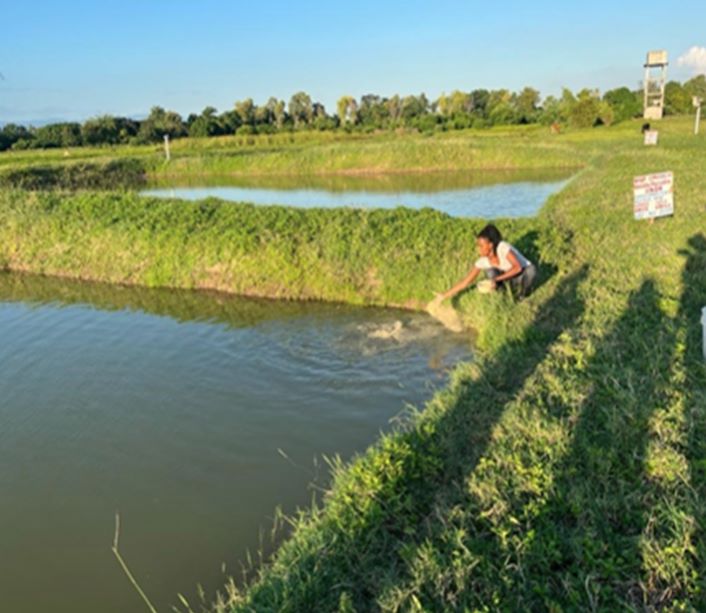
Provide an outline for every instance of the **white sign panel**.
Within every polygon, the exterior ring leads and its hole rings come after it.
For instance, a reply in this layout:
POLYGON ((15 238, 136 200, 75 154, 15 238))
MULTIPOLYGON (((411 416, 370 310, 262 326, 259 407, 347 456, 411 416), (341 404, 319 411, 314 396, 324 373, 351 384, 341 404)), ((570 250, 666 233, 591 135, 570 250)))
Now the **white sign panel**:
POLYGON ((644 145, 657 145, 658 141, 658 136, 659 132, 656 130, 647 130, 644 134, 644 145))
POLYGON ((667 51, 661 50, 656 51, 652 51, 648 52, 647 57, 647 65, 666 65, 668 62, 668 56, 667 51))
POLYGON ((634 215, 637 220, 673 215, 674 205, 673 188, 674 180, 672 172, 659 173, 635 177, 633 181, 634 195, 634 215))

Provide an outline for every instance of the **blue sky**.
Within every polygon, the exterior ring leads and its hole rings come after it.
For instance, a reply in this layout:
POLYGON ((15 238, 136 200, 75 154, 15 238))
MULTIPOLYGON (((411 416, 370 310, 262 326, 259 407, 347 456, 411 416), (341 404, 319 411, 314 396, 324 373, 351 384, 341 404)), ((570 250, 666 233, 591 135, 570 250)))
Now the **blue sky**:
POLYGON ((144 116, 153 104, 187 114, 211 105, 222 111, 232 107, 235 100, 250 97, 260 104, 271 95, 288 100, 292 93, 303 89, 333 112, 340 95, 425 93, 432 98, 454 89, 537 87, 544 95, 558 93, 563 85, 575 89, 587 86, 603 90, 620 85, 638 87, 646 50, 664 48, 670 52, 670 78, 688 79, 695 70, 677 64, 677 58, 693 47, 706 47, 702 0, 677 2, 598 0, 588 3, 506 0, 500 3, 448 0, 391 2, 363 0, 322 4, 302 1, 141 0, 43 1, 0 0, 3 28, 0 49, 0 122, 57 119, 83 119, 103 113, 144 116))

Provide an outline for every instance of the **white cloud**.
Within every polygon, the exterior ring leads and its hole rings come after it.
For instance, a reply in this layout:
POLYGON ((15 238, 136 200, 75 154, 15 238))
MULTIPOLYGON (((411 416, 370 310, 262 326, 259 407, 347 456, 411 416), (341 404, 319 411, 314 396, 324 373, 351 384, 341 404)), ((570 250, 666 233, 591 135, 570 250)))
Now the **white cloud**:
POLYGON ((691 69, 696 74, 706 73, 706 47, 693 46, 688 51, 678 58, 677 63, 680 66, 684 66, 691 69))

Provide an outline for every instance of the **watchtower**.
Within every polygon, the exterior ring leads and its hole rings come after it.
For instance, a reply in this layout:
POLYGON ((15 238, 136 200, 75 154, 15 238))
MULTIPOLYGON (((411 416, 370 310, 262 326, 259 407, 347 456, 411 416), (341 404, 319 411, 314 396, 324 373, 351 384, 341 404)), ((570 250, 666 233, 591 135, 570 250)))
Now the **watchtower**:
POLYGON ((644 118, 654 120, 662 119, 664 108, 665 87, 666 81, 668 60, 666 50, 648 52, 645 65, 644 94, 644 118))

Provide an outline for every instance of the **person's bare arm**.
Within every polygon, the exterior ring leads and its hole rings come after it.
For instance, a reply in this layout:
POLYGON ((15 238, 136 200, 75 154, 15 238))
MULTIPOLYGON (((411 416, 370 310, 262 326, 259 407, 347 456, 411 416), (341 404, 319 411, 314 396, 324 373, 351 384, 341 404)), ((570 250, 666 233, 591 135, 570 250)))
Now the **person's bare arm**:
POLYGON ((439 295, 443 298, 441 299, 446 299, 452 297, 473 283, 479 274, 481 270, 474 266, 465 277, 456 284, 451 288, 445 292, 439 295))

